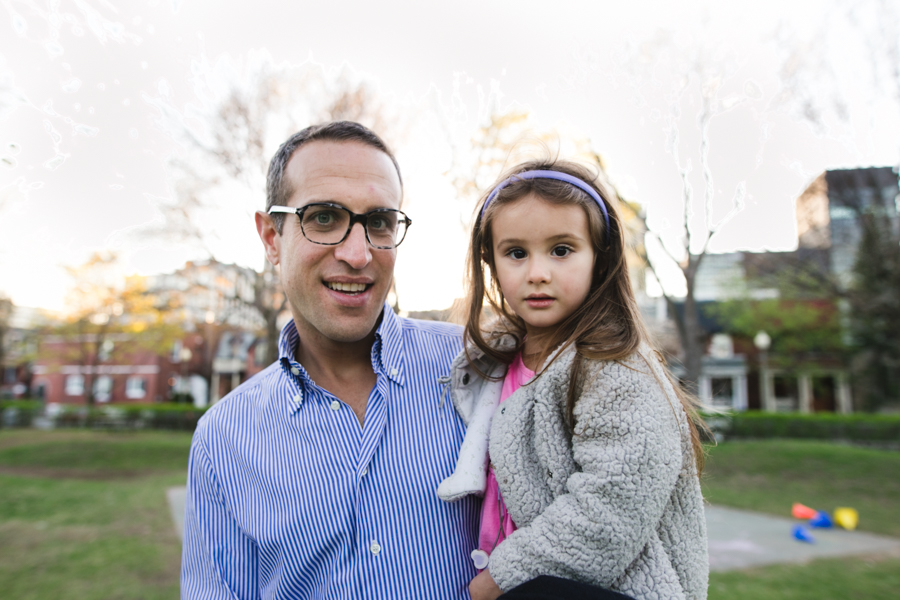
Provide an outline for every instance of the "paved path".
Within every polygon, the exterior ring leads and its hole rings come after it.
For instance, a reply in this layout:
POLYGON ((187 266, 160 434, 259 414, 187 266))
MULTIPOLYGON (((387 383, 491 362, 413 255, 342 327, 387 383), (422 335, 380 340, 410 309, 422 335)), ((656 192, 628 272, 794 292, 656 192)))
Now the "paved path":
POLYGON ((808 530, 814 538, 814 543, 799 542, 793 538, 792 530, 800 521, 753 512, 715 506, 707 506, 706 515, 707 520, 711 571, 726 571, 779 563, 802 563, 813 559, 864 554, 889 553, 900 553, 900 539, 881 536, 865 532, 849 531, 838 528, 808 530))
POLYGON ((184 518, 184 512, 186 487, 173 487, 167 489, 167 498, 175 529, 180 539, 183 540, 184 518))
MULTIPOLYGON (((900 539, 893 538, 862 532, 852 532, 839 529, 811 529, 815 542, 811 544, 797 541, 792 537, 792 529, 799 521, 747 511, 708 505, 706 509, 710 556, 710 568, 714 571, 727 571, 780 563, 801 563, 818 558, 865 554, 888 553, 900 553, 900 539)), ((183 534, 185 487, 175 487, 167 489, 167 496, 175 527, 180 538, 183 534)))

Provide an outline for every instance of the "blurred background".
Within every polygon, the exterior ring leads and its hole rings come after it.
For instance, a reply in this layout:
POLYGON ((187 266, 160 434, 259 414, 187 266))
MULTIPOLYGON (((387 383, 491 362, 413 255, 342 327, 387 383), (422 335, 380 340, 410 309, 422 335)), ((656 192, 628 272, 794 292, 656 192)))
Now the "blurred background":
MULTIPOLYGON (((276 271, 264 261, 252 214, 264 207, 267 162, 283 139, 309 124, 338 119, 359 120, 386 138, 398 157, 405 183, 404 211, 416 222, 400 250, 390 302, 402 316, 448 320, 461 292, 466 239, 477 198, 505 168, 525 156, 557 154, 586 162, 599 172, 628 221, 630 273, 643 313, 676 375, 708 405, 716 438, 704 491, 713 502, 786 516, 793 501, 862 507, 860 529, 897 536, 900 488, 900 188, 900 3, 885 0, 622 2, 463 1, 446 4, 396 1, 339 3, 211 0, 0 0, 0 580, 15 598, 175 598, 180 550, 164 491, 182 484, 190 432, 204 410, 273 360, 278 331, 288 317, 276 271)), ((881 555, 714 574, 711 597, 881 597, 900 583, 900 558, 881 555)))

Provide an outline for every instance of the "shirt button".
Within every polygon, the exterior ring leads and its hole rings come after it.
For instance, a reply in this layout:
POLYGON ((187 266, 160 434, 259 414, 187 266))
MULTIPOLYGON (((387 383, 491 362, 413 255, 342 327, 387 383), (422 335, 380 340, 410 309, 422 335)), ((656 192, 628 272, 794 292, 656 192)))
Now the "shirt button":
POLYGON ((298 394, 293 397, 294 402, 299 404, 301 402, 302 398, 300 394, 298 394))
POLYGON ((292 367, 290 370, 293 375, 299 375, 300 371, 297 367, 292 367))
POLYGON ((334 411, 336 411, 340 410, 341 406, 340 402, 336 400, 335 400, 330 404, 330 408, 334 411))
POLYGON ((361 476, 363 476, 367 475, 368 471, 367 467, 363 467, 365 468, 361 471, 361 476))
POLYGON ((392 377, 396 377, 398 373, 398 371, 396 368, 392 368, 390 372, 390 373, 392 377))
POLYGON ((381 551, 382 549, 380 545, 375 541, 373 540, 369 548, 371 553, 374 555, 378 555, 381 551))

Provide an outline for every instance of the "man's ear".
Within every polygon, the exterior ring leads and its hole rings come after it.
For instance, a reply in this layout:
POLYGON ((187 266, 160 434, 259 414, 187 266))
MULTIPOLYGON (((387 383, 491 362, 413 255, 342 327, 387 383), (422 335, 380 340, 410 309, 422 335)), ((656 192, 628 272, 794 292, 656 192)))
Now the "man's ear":
POLYGON ((258 234, 263 244, 268 261, 273 265, 278 265, 280 261, 280 246, 281 236, 277 231, 273 219, 269 214, 259 211, 255 212, 255 221, 258 234))

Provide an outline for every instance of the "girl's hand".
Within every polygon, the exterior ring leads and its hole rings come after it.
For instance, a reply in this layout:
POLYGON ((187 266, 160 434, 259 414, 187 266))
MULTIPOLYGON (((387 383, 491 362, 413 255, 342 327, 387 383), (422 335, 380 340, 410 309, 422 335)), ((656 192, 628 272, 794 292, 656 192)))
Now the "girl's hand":
POLYGON ((472 580, 469 585, 469 590, 472 600, 494 600, 502 595, 502 591, 494 581, 487 569, 485 569, 472 580))

